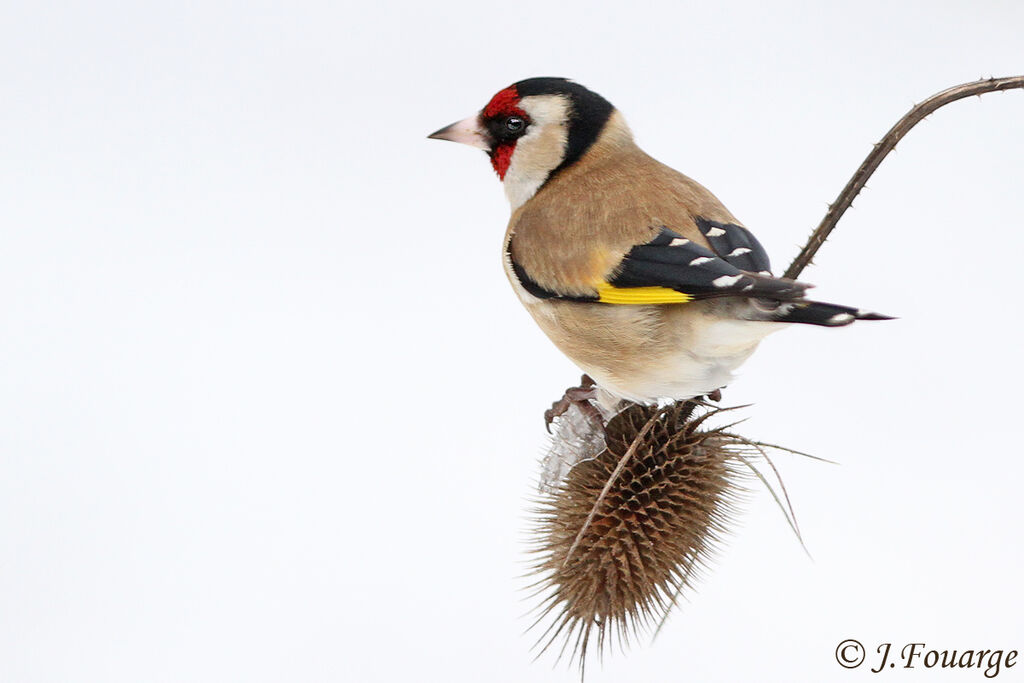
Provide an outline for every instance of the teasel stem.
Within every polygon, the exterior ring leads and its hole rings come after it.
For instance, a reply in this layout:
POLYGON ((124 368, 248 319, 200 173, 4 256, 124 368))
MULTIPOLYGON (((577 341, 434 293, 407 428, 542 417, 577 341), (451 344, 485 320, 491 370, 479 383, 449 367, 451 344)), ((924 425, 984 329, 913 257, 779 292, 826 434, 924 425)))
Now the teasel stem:
POLYGON ((955 101, 971 96, 1006 90, 1024 88, 1024 75, 984 79, 954 86, 935 94, 915 106, 894 125, 867 156, 834 201, 806 244, 782 276, 791 279, 797 279, 819 250, 853 201, 882 162, 898 143, 915 125, 938 109, 955 101))

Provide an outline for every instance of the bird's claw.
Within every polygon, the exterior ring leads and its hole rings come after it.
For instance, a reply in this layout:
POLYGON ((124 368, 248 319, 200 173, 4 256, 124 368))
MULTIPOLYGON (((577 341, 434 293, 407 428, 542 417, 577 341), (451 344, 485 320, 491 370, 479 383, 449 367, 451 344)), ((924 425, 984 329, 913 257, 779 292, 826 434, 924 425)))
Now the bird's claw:
POLYGON ((590 419, 601 428, 604 429, 604 421, 600 411, 590 400, 597 398, 596 382, 585 373, 581 378, 580 386, 568 388, 562 398, 552 404, 551 408, 544 412, 546 430, 551 434, 551 425, 555 419, 567 412, 569 408, 575 405, 590 419))

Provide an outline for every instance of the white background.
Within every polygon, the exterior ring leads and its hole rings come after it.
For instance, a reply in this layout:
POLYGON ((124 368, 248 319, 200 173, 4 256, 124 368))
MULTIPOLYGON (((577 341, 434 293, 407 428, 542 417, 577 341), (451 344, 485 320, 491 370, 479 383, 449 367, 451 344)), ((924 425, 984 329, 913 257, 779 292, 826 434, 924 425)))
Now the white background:
MULTIPOLYGON (((602 93, 625 113, 644 149, 710 187, 762 240, 781 270, 870 147, 914 102, 956 82, 1024 72, 1024 6, 1014 0, 971 2, 448 2, 439 3, 5 3, 0 11, 0 681, 575 681, 578 674, 546 657, 532 663, 523 582, 527 513, 544 441, 541 413, 579 374, 537 330, 505 282, 498 257, 508 206, 483 154, 424 136, 479 109, 497 89, 532 75, 570 76, 602 93)), ((841 462, 836 467, 787 456, 778 458, 813 558, 806 557, 767 495, 759 492, 708 576, 659 637, 589 668, 587 681, 984 680, 981 672, 841 670, 832 654, 842 638, 956 649, 1024 648, 1021 404, 1024 92, 956 102, 916 128, 876 175, 804 278, 819 285, 816 296, 901 317, 837 330, 795 329, 770 337, 725 394, 725 403, 754 403, 743 432, 841 462)), ((998 679, 1024 680, 1024 660, 998 679)))

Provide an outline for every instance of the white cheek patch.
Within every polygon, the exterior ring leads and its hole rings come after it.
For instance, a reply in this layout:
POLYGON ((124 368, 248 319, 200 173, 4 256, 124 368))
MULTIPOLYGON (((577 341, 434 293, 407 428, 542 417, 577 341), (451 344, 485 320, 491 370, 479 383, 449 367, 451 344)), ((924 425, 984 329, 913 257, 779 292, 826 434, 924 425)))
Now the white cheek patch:
POLYGON ((533 196, 555 168, 559 166, 565 157, 568 134, 567 122, 570 105, 568 98, 562 95, 524 96, 517 105, 526 112, 531 122, 527 133, 517 142, 507 171, 503 180, 505 193, 514 211, 533 196))

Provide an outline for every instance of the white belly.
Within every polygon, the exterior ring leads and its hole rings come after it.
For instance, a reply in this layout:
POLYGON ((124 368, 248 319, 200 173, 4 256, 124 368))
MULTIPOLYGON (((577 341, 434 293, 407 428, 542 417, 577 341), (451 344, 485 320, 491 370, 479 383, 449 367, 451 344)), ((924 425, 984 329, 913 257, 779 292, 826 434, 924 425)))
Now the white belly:
POLYGON ((778 326, 768 323, 755 323, 743 321, 727 321, 709 331, 709 335, 698 335, 692 338, 693 346, 680 348, 675 352, 660 356, 647 372, 639 372, 613 377, 607 377, 604 383, 595 375, 590 375, 608 391, 633 401, 648 403, 669 399, 680 400, 708 394, 731 383, 733 379, 733 373, 757 348, 759 342, 778 326), (719 333, 735 332, 736 336, 727 336, 721 344, 719 333))
POLYGON ((741 320, 730 317, 722 302, 698 302, 673 306, 623 306, 542 301, 534 299, 525 303, 535 319, 556 345, 607 392, 616 397, 642 403, 653 403, 665 400, 682 400, 708 394, 731 383, 734 372, 753 352, 764 337, 783 326, 777 323, 741 320))

